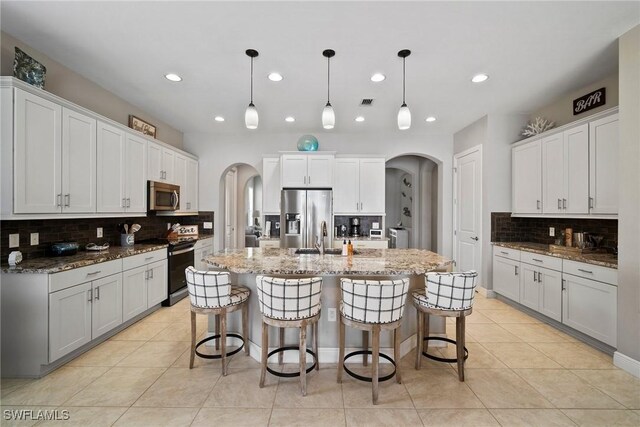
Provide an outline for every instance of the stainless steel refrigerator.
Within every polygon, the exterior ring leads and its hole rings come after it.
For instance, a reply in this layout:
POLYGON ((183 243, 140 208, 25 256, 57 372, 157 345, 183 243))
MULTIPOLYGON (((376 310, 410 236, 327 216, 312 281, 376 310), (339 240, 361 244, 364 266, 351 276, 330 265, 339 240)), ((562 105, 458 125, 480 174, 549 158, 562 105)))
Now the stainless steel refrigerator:
POLYGON ((326 221, 327 236, 323 237, 326 249, 332 247, 333 223, 332 190, 319 189, 315 190, 309 189, 286 189, 281 191, 281 212, 280 223, 282 228, 281 233, 281 248, 315 248, 316 237, 322 235, 321 222, 326 221))

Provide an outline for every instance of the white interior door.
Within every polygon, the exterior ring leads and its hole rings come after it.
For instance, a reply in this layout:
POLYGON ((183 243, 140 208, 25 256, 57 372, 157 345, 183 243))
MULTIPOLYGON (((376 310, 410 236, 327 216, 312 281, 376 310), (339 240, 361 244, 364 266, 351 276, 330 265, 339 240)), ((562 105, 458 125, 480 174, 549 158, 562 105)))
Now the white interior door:
POLYGON ((225 249, 234 249, 237 247, 236 228, 237 195, 237 170, 234 168, 228 172, 225 177, 225 249))
POLYGON ((459 154, 454 157, 455 177, 455 203, 454 212, 455 233, 454 237, 456 269, 461 271, 476 270, 480 276, 481 262, 481 247, 482 243, 481 228, 482 219, 481 206, 481 161, 482 155, 480 145, 459 154))

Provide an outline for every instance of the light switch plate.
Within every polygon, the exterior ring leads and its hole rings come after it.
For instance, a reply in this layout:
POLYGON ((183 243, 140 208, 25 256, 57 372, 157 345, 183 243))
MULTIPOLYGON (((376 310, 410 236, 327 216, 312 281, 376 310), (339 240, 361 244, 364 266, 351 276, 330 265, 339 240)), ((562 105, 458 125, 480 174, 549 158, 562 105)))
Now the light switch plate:
POLYGON ((96 236, 98 238, 102 238, 103 236, 103 228, 101 227, 97 227, 97 231, 96 236))
POLYGON ((203 229, 212 229, 213 227, 213 222, 204 222, 203 225, 203 229))
POLYGON ((15 234, 10 234, 9 237, 9 248, 15 248, 19 247, 19 234, 17 233, 15 234))
POLYGON ((30 233, 30 244, 33 246, 35 246, 39 244, 39 233, 30 233))
POLYGON ((337 313, 336 308, 329 308, 328 311, 328 321, 331 322, 336 322, 337 318, 337 313))
POLYGON ((555 228, 553 227, 549 227, 549 236, 554 237, 555 237, 555 228))

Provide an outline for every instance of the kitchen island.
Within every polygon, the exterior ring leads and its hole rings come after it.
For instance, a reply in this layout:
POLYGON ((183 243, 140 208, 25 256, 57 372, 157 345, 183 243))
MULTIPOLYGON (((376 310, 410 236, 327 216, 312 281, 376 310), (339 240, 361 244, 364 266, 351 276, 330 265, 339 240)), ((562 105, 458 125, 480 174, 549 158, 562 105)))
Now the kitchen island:
MULTIPOLYGON (((250 344, 251 354, 256 360, 260 360, 261 318, 256 291, 256 283, 255 279, 257 275, 269 275, 288 278, 323 276, 322 304, 322 312, 319 324, 319 359, 321 363, 337 363, 339 322, 330 318, 329 312, 336 310, 339 317, 340 287, 340 277, 382 280, 387 279, 410 278, 410 290, 424 287, 424 274, 433 271, 450 271, 453 260, 429 251, 414 249, 360 249, 352 256, 308 254, 297 254, 296 249, 256 248, 224 250, 204 259, 212 270, 227 271, 232 274, 232 282, 248 287, 252 292, 249 302, 250 344)), ((409 294, 401 328, 402 343, 400 352, 404 355, 415 345, 416 313, 409 294)), ((346 342, 347 348, 359 348, 362 344, 362 336, 360 332, 347 327, 346 342)), ((445 334, 445 324, 442 319, 433 319, 430 326, 432 334, 445 334)), ((392 353, 392 335, 383 333, 381 340, 381 352, 392 353)), ((231 315, 228 322, 230 330, 239 330, 239 315, 231 315)), ((286 330, 286 342, 297 342, 297 330, 286 330)), ((276 347, 276 334, 270 334, 270 347, 276 347)), ((213 333, 213 323, 210 321, 210 332, 213 333)), ((293 355, 287 355, 295 362, 293 355)))

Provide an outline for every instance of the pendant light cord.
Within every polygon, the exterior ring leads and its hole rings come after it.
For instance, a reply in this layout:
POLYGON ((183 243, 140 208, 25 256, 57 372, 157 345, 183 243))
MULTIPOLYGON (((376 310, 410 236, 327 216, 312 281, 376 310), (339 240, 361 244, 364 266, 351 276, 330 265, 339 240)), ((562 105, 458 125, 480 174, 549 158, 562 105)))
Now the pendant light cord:
POLYGON ((403 105, 406 104, 405 99, 405 92, 406 76, 405 65, 406 57, 403 57, 403 105))
POLYGON ((250 66, 251 71, 251 75, 250 92, 250 104, 253 104, 253 62, 254 58, 252 56, 251 59, 251 68, 250 66))
POLYGON ((330 101, 330 57, 327 58, 328 62, 328 65, 327 70, 328 68, 327 83, 327 102, 329 105, 330 101))

